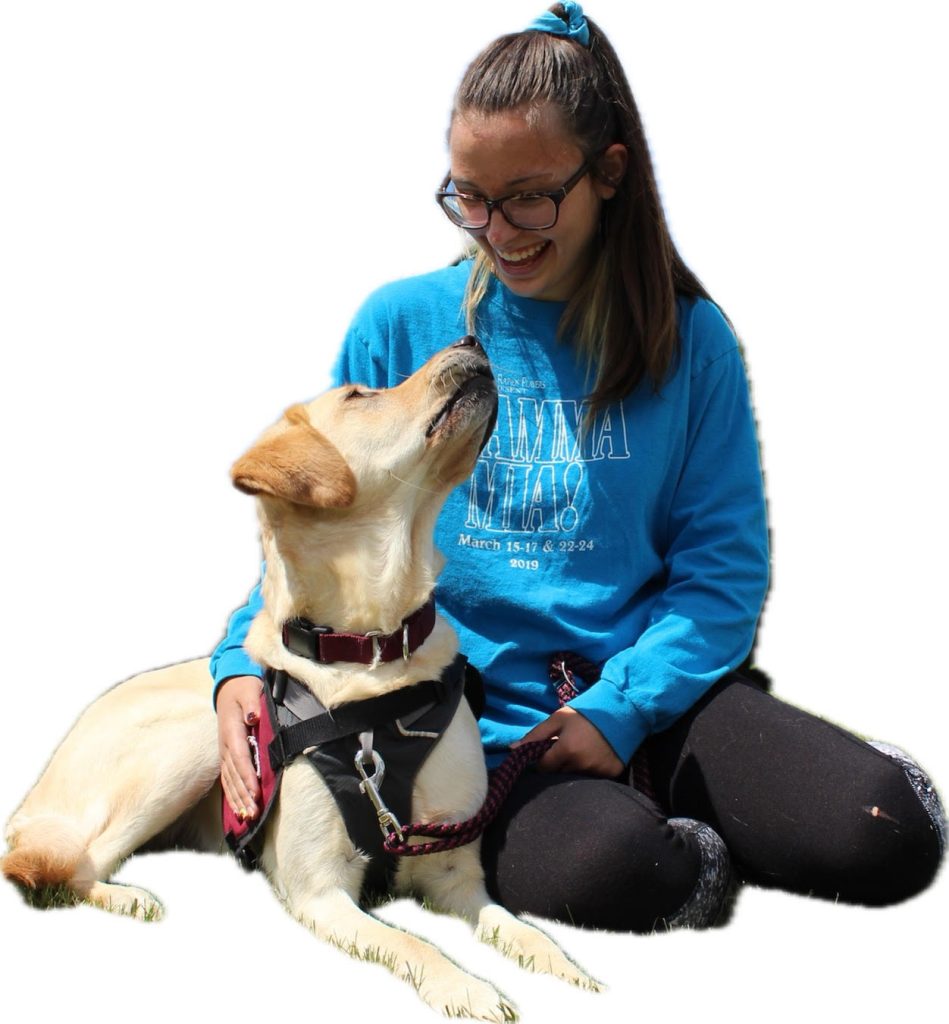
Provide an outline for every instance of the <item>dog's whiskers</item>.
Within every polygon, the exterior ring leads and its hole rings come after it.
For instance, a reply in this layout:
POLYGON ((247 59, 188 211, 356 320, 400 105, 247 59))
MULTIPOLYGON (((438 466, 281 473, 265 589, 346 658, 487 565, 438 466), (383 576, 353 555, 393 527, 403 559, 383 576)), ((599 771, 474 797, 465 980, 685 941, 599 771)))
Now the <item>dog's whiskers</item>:
POLYGON ((439 495, 439 491, 423 487, 415 482, 401 478, 390 469, 388 473, 391 478, 403 483, 417 490, 434 495, 439 495))

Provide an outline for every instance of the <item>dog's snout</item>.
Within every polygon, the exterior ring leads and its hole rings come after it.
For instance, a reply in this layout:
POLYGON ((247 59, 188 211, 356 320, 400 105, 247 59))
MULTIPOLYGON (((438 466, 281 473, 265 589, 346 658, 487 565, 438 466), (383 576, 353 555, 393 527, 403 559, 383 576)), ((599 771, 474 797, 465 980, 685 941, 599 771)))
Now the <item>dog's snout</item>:
POLYGON ((452 348, 470 348, 477 352, 484 354, 484 348, 476 337, 472 335, 466 335, 453 344, 452 348))

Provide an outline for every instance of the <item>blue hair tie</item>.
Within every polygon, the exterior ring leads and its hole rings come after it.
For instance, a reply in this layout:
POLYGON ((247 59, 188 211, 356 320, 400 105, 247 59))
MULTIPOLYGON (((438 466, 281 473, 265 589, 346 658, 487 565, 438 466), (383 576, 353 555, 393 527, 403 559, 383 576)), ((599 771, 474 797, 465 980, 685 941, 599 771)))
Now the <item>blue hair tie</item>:
POLYGON ((547 11, 528 25, 525 31, 537 30, 554 35, 568 37, 575 40, 585 47, 589 47, 590 35, 589 28, 580 5, 572 0, 567 0, 562 5, 568 18, 567 23, 551 11, 547 11))

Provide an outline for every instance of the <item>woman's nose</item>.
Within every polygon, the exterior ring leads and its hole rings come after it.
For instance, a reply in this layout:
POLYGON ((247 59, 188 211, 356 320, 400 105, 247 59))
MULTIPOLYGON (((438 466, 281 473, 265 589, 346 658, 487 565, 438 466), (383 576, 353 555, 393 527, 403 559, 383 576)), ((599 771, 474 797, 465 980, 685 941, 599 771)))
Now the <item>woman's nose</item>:
POLYGON ((518 234, 520 229, 514 227, 507 221, 499 208, 491 210, 489 222, 485 230, 485 236, 493 248, 503 248, 505 242, 509 241, 518 234))

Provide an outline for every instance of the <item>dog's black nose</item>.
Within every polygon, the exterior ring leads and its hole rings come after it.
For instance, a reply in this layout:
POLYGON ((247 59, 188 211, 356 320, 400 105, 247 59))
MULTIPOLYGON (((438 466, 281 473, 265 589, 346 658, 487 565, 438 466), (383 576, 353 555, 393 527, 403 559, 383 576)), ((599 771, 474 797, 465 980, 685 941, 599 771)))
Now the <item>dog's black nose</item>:
POLYGON ((476 337, 472 335, 466 335, 454 343, 452 347, 465 347, 472 348, 483 353, 484 349, 476 337))

